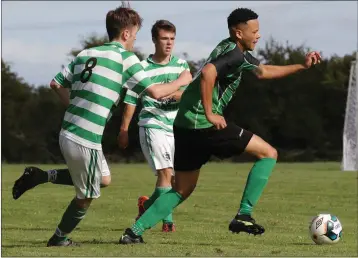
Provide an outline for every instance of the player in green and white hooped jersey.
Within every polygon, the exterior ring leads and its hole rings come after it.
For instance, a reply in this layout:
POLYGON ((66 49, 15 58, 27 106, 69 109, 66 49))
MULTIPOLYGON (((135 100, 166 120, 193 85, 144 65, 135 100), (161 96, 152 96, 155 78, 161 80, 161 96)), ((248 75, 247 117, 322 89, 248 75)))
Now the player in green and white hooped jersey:
MULTIPOLYGON (((315 52, 308 53, 303 64, 280 66, 263 65, 246 51, 253 50, 260 37, 259 30, 258 15, 251 10, 244 8, 238 8, 231 13, 228 18, 228 25, 230 37, 220 42, 210 55, 205 65, 183 94, 179 107, 179 111, 174 123, 175 149, 174 167, 175 171, 175 185, 173 189, 160 197, 155 202, 128 231, 135 235, 132 239, 140 237, 144 231, 154 226, 162 219, 169 214, 194 191, 199 176, 200 168, 214 155, 220 158, 227 158, 246 152, 258 159, 250 171, 238 212, 229 225, 229 230, 235 233, 244 232, 251 234, 260 234, 264 233, 264 228, 256 223, 251 215, 253 208, 257 203, 267 183, 269 177, 276 163, 277 151, 260 137, 232 123, 226 123, 223 112, 239 85, 241 77, 243 71, 254 71, 257 76, 262 79, 279 78, 308 68, 320 61, 320 55, 315 52)), ((225 171, 218 171, 218 173, 225 173, 225 171)), ((238 198, 232 197, 237 202, 238 198)))
POLYGON ((48 246, 68 246, 74 243, 67 237, 83 218, 92 201, 100 196, 100 184, 108 185, 110 181, 110 173, 102 151, 101 142, 104 128, 111 114, 112 109, 116 107, 123 94, 123 89, 127 88, 139 95, 145 91, 154 98, 161 98, 177 91, 180 87, 189 83, 191 79, 190 73, 184 74, 175 81, 167 84, 154 84, 147 75, 135 54, 130 52, 133 48, 137 32, 141 26, 142 18, 133 10, 124 6, 108 12, 106 19, 106 26, 110 42, 100 46, 81 51, 76 57, 61 73, 57 74, 50 85, 60 97, 67 108, 62 125, 59 140, 61 151, 65 159, 68 169, 45 171, 35 167, 27 167, 23 174, 15 183, 13 189, 13 196, 16 200, 27 190, 32 188, 39 184, 50 181, 60 184, 74 185, 76 194, 64 214, 54 234, 47 243, 48 246))
MULTIPOLYGON (((144 196, 139 197, 138 202, 139 213, 136 219, 161 195, 171 190, 172 188, 174 149, 173 123, 178 110, 179 101, 184 89, 184 87, 171 96, 161 100, 156 100, 144 93, 140 96, 131 90, 127 90, 124 101, 126 104, 123 116, 120 132, 118 138, 120 147, 126 148, 128 144, 128 128, 131 121, 137 105, 140 101, 143 107, 139 115, 139 131, 141 148, 146 159, 157 178, 154 191, 150 197, 144 196)), ((141 62, 148 75, 154 83, 162 83, 176 80, 182 72, 189 71, 189 67, 186 61, 172 55, 176 33, 176 29, 173 23, 166 20, 158 20, 152 27, 151 33, 153 42, 155 46, 155 53, 151 55, 145 60, 141 62)), ((173 224, 172 213, 163 220, 162 232, 169 232, 175 231, 175 225, 173 224)))

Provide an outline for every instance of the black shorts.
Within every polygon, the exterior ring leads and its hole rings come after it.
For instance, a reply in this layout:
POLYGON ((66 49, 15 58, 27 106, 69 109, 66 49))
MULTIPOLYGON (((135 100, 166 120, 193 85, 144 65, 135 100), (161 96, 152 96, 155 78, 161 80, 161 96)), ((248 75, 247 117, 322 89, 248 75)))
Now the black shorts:
POLYGON ((174 126, 175 147, 174 164, 174 171, 187 171, 200 169, 210 158, 213 155, 221 159, 228 158, 233 156, 242 154, 254 134, 232 123, 228 123, 226 128, 221 130, 217 130, 213 127, 205 129, 185 129, 174 126))

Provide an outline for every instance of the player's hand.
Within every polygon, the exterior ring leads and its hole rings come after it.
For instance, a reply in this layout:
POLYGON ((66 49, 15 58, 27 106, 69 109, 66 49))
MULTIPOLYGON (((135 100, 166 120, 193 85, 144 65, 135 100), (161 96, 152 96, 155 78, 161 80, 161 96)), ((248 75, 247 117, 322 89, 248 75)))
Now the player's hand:
POLYGON ((313 52, 309 52, 306 56, 305 58, 305 62, 304 64, 305 68, 309 68, 313 65, 320 63, 322 58, 321 57, 319 53, 315 51, 311 51, 313 52))
POLYGON ((128 146, 129 140, 128 131, 123 131, 121 130, 118 135, 117 140, 118 144, 121 149, 126 149, 128 146))
POLYGON ((212 114, 207 116, 208 121, 214 125, 215 129, 219 130, 224 129, 227 125, 224 117, 216 114, 212 114))
POLYGON ((175 92, 171 94, 162 98, 158 99, 158 101, 173 100, 174 100, 174 96, 176 95, 176 92, 175 92))

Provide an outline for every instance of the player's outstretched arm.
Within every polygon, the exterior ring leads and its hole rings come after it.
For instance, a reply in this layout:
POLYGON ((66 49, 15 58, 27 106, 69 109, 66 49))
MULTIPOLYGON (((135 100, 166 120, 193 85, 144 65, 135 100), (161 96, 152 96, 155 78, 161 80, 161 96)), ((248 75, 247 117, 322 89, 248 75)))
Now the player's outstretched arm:
POLYGON ((222 129, 226 127, 226 123, 225 118, 221 116, 213 113, 212 110, 212 103, 213 91, 215 83, 217 76, 217 70, 214 64, 210 63, 206 64, 208 65, 205 65, 201 72, 201 86, 200 84, 201 90, 201 98, 206 117, 208 121, 214 125, 217 130, 222 129))
POLYGON ((69 89, 67 88, 65 88, 59 84, 54 80, 52 80, 50 84, 50 86, 56 93, 59 97, 61 101, 65 106, 66 107, 68 107, 70 103, 70 96, 69 89))
POLYGON ((129 143, 128 131, 130 123, 132 119, 135 112, 136 106, 131 104, 125 104, 122 120, 119 133, 117 139, 119 147, 123 149, 127 148, 129 143))
POLYGON ((160 84, 156 84, 151 86, 147 89, 148 95, 155 99, 160 99, 165 97, 179 90, 181 88, 180 87, 188 85, 191 81, 192 77, 189 71, 185 71, 180 74, 180 75, 178 79, 169 83, 160 84))
POLYGON ((314 51, 308 53, 305 58, 305 62, 302 64, 297 64, 282 66, 270 65, 266 65, 260 64, 255 70, 254 68, 254 72, 259 79, 270 79, 281 78, 298 72, 309 68, 313 65, 314 65, 321 62, 321 57, 318 52, 314 51))

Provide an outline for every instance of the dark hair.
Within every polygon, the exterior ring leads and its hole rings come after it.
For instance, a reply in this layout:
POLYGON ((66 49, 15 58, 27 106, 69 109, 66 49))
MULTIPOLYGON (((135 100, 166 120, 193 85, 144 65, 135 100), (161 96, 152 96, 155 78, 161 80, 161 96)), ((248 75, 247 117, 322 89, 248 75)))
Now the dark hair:
POLYGON ((137 12, 129 7, 124 7, 122 6, 114 10, 112 10, 107 13, 106 20, 106 27, 109 39, 111 41, 115 38, 119 36, 121 31, 124 29, 129 28, 135 26, 139 26, 137 27, 141 28, 143 19, 141 18, 137 12))
POLYGON ((231 12, 227 19, 228 27, 229 28, 231 28, 241 23, 245 23, 250 20, 256 19, 258 18, 258 14, 257 14, 253 11, 251 9, 243 8, 238 8, 231 12))
POLYGON ((170 22, 171 21, 165 20, 158 20, 152 27, 151 32, 152 38, 156 39, 157 38, 159 34, 159 30, 162 29, 166 31, 170 31, 171 32, 176 33, 176 29, 175 25, 170 22))

